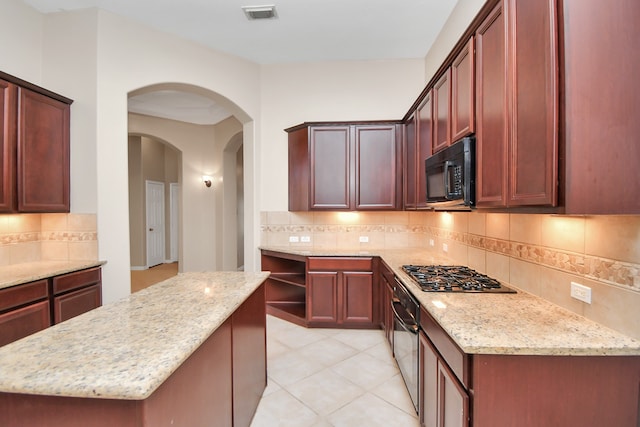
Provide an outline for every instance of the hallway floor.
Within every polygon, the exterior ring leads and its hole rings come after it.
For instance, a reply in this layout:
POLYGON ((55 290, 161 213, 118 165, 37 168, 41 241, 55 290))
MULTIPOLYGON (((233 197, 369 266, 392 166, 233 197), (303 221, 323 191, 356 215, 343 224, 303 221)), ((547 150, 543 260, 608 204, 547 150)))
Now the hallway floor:
POLYGON ((131 294, 154 284, 165 280, 178 274, 178 262, 168 263, 158 265, 145 270, 131 270, 131 294))
POLYGON ((251 427, 419 427, 417 416, 401 376, 381 330, 307 329, 267 315, 267 356, 268 385, 260 402, 251 427))

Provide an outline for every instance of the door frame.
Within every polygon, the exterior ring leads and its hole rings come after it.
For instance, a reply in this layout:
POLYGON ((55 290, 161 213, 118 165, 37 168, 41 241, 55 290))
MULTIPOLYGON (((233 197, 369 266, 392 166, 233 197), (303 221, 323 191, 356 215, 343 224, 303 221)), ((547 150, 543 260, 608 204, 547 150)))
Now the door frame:
POLYGON ((164 182, 149 180, 145 180, 145 221, 146 259, 146 265, 147 269, 153 266, 161 264, 165 262, 165 236, 166 232, 165 211, 165 186, 164 182), (151 193, 150 188, 154 186, 162 189, 160 195, 162 208, 158 212, 160 220, 161 232, 159 235, 158 245, 161 250, 162 256, 158 258, 160 262, 155 262, 158 260, 152 258, 153 251, 151 250, 152 239, 149 239, 149 231, 151 231, 150 222, 151 203, 153 202, 150 197, 151 193))

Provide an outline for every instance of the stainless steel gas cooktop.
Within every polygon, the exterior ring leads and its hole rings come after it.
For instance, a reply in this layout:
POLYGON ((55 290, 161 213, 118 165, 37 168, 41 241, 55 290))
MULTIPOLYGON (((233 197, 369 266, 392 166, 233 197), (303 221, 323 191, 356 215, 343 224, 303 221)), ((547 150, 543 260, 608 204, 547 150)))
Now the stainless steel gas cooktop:
POLYGON ((502 284, 497 280, 464 266, 432 265, 405 265, 401 267, 415 282, 423 291, 430 292, 457 292, 480 293, 516 293, 516 291, 502 284))

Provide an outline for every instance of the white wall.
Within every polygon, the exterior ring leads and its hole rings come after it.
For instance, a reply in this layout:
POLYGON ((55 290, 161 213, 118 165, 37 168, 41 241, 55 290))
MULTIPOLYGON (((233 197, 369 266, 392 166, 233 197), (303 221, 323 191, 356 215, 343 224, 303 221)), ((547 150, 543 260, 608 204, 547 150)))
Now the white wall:
POLYGON ((424 61, 420 59, 410 60, 334 62, 275 65, 262 66, 261 105, 263 124, 261 138, 263 145, 262 157, 261 211, 286 211, 288 204, 288 190, 287 135, 284 129, 306 121, 397 120, 403 117, 424 87, 424 61))
POLYGON ((438 69, 442 64, 460 38, 482 7, 486 2, 486 0, 458 0, 458 1, 447 21, 428 52, 425 58, 425 82, 429 82, 438 69))
POLYGON ((43 28, 44 16, 21 1, 15 0, 0 0, 0 70, 38 85, 42 85, 42 60, 43 28))

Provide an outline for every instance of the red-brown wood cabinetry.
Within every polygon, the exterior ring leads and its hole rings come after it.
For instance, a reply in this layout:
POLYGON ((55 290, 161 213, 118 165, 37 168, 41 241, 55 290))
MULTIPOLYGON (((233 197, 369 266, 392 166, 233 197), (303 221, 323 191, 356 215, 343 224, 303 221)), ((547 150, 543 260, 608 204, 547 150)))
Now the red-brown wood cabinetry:
POLYGON ((474 104, 475 96, 475 69, 474 38, 471 37, 464 49, 458 55, 454 60, 451 66, 451 133, 450 144, 456 141, 475 132, 475 108, 474 104))
POLYGON ((101 267, 89 269, 54 277, 52 280, 52 297, 53 323, 58 323, 76 316, 98 307, 102 305, 101 272, 101 267))
POLYGON ((322 210, 396 210, 401 208, 401 152, 400 125, 396 123, 369 123, 365 124, 335 123, 306 123, 286 130, 289 136, 289 211, 322 210))
POLYGON ((403 175, 404 181, 404 210, 409 210, 426 208, 426 190, 425 161, 432 153, 433 135, 433 90, 426 92, 412 116, 405 121, 404 148, 404 171, 403 175))
POLYGON ((70 208, 69 199, 70 173, 69 169, 70 147, 70 105, 73 101, 3 73, 0 73, 0 103, 2 124, 0 130, 0 165, 2 169, 2 179, 0 187, 0 212, 69 212, 70 208))
POLYGON ((0 346, 4 345, 44 329, 51 325, 51 315, 49 301, 48 281, 45 279, 0 290, 0 346))
POLYGON ((375 322, 373 267, 373 259, 368 257, 361 258, 343 257, 308 257, 307 286, 307 319, 309 326, 322 326, 361 327, 373 327, 375 322))
POLYGON ((550 1, 503 0, 497 5, 476 31, 476 97, 477 207, 558 206, 558 120, 559 114, 557 17, 556 2, 550 1))
POLYGON ((432 152, 434 153, 443 149, 451 144, 451 70, 449 67, 442 76, 436 82, 433 87, 433 131, 432 152))

